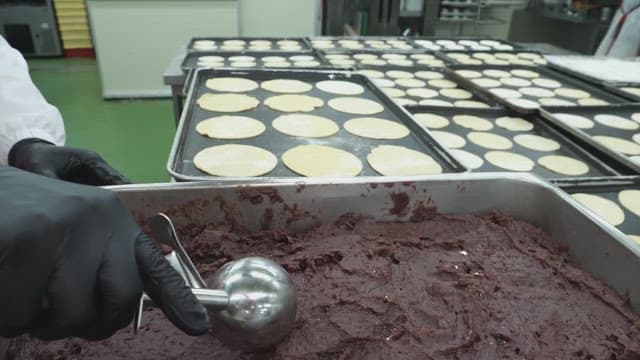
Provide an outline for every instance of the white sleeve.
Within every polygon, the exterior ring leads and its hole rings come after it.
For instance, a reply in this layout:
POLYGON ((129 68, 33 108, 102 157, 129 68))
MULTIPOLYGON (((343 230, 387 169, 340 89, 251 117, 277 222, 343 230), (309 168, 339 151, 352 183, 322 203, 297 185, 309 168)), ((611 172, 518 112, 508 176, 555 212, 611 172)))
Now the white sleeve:
POLYGON ((6 165, 8 161, 8 153, 14 144, 24 139, 31 138, 38 138, 59 145, 63 145, 65 140, 65 134, 63 121, 58 109, 47 102, 33 83, 29 75, 27 63, 19 52, 11 47, 4 38, 0 35, 0 165, 6 165))

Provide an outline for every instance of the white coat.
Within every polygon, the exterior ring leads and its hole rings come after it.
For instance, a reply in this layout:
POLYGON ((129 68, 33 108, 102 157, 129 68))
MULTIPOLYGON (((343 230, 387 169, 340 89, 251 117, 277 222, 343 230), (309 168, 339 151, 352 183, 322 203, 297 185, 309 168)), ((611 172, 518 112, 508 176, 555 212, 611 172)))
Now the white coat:
POLYGON ((4 38, 0 35, 0 165, 7 165, 9 151, 15 143, 28 138, 38 138, 59 145, 64 145, 65 135, 63 120, 57 108, 48 103, 33 83, 29 75, 27 63, 21 54, 10 46, 4 38))
POLYGON ((616 12, 607 33, 596 51, 596 55, 623 58, 630 58, 640 56, 640 0, 623 0, 619 8, 616 12))

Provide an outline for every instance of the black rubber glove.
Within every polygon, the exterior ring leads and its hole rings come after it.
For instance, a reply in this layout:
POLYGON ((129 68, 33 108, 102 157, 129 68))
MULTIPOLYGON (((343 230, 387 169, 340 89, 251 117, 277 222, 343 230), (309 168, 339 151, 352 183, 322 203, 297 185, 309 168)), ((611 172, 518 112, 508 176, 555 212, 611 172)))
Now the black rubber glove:
POLYGON ((113 192, 97 187, 78 185, 28 173, 14 168, 0 166, 0 310, 0 337, 11 337, 26 333, 45 339, 57 339, 71 336, 94 340, 108 337, 131 322, 143 289, 178 328, 190 335, 199 335, 208 331, 210 326, 206 310, 187 287, 181 277, 164 258, 155 242, 142 232, 113 192))
POLYGON ((117 185, 131 183, 125 177, 107 163, 95 152, 88 150, 59 146, 37 139, 25 139, 15 144, 9 152, 9 165, 34 173, 75 183, 90 185, 117 185))

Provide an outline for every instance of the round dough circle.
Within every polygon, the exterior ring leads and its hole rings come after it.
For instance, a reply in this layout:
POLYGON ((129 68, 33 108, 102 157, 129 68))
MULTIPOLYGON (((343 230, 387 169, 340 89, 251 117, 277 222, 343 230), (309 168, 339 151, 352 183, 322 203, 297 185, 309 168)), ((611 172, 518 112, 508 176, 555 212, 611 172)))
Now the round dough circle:
POLYGON ((255 62, 255 57, 251 56, 232 56, 228 58, 228 61, 233 62, 255 62))
POLYGON ((384 78, 375 78, 371 80, 379 87, 382 88, 390 87, 394 87, 395 85, 395 83, 391 80, 384 78))
POLYGON ((492 69, 488 69, 482 71, 484 75, 495 78, 502 78, 511 77, 512 75, 508 72, 500 70, 492 69))
POLYGON ((599 123, 605 126, 618 129, 629 130, 635 130, 640 128, 640 124, 622 117, 616 115, 604 114, 595 115, 594 120, 599 123))
POLYGON ((302 93, 310 91, 313 87, 309 84, 298 80, 286 79, 276 79, 265 81, 261 83, 261 88, 276 93, 284 93, 289 94, 302 93))
POLYGON ((564 88, 558 88, 553 91, 558 95, 569 98, 574 99, 590 98, 590 95, 588 92, 578 89, 566 88, 562 87, 564 88))
POLYGON ((444 101, 445 100, 433 99, 423 99, 424 100, 420 100, 419 105, 438 106, 451 107, 454 105, 450 102, 444 101))
POLYGON ((282 115, 273 120, 272 125, 278 131, 287 135, 300 137, 317 138, 327 137, 333 135, 339 131, 338 125, 333 121, 327 118, 319 116, 307 114, 290 114, 282 115))
POLYGON ((395 98, 393 99, 398 105, 402 106, 411 105, 417 105, 418 103, 414 100, 406 98, 395 98))
POLYGON ((193 162, 195 167, 204 172, 211 175, 225 177, 251 177, 260 176, 268 173, 274 169, 277 165, 278 161, 277 157, 270 152, 261 148, 247 145, 231 144, 208 147, 204 149, 195 155, 193 162))
POLYGON ((357 176, 361 172, 363 167, 361 161, 354 155, 346 151, 332 147, 321 145, 301 145, 286 151, 282 156, 283 163, 291 170, 296 173, 308 177, 312 176, 323 177, 331 176, 340 177, 350 177, 357 176))
POLYGON ((449 80, 443 79, 432 79, 434 80, 429 80, 428 83, 429 85, 438 88, 456 88, 457 84, 454 82, 449 80))
POLYGON ((348 120, 344 125, 345 130, 352 134, 365 138, 378 139, 400 139, 408 136, 410 132, 407 127, 397 122, 384 119, 368 117, 363 117, 361 118, 356 118, 348 120))
POLYGON ((515 76, 516 76, 524 78, 538 78, 540 75, 536 72, 528 70, 520 69, 516 69, 509 72, 515 76))
POLYGON ((441 79, 445 76, 443 74, 438 72, 432 71, 418 71, 414 73, 416 77, 427 80, 432 80, 441 79))
POLYGON ((252 80, 243 78, 231 77, 224 77, 218 78, 209 79, 205 82, 205 86, 209 89, 222 92, 226 92, 237 93, 246 92, 254 90, 258 88, 258 83, 252 80))
POLYGON ((415 75, 410 72, 398 70, 391 70, 386 72, 386 75, 391 78, 398 79, 409 79, 415 77, 413 76, 415 75))
POLYGON ((364 59, 359 62, 364 65, 374 65, 378 66, 381 65, 385 65, 387 62, 385 60, 381 59, 364 59))
POLYGON ((501 85, 501 82, 498 81, 493 79, 487 78, 480 78, 476 79, 472 79, 471 81, 475 84, 482 87, 489 88, 497 87, 501 85))
POLYGON ((233 62, 229 65, 232 67, 239 67, 237 68, 244 67, 255 67, 256 65, 256 63, 255 62, 247 61, 235 61, 237 62, 233 62))
POLYGON ((418 88, 426 86, 425 82, 421 80, 412 78, 401 78, 394 81, 398 85, 409 88, 418 88))
POLYGON ((240 112, 250 110, 256 108, 260 102, 257 98, 243 94, 231 94, 227 93, 219 94, 210 94, 206 93, 198 98, 197 103, 202 109, 215 112, 240 112))
POLYGON ((343 95, 355 95, 360 94, 364 92, 364 88, 360 85, 352 82, 335 80, 324 80, 316 83, 316 87, 322 91, 334 94, 343 95))
POLYGON ((434 139, 446 147, 446 148, 453 149, 464 147, 466 144, 466 140, 459 135, 444 131, 429 131, 434 139))
POLYGON ((541 98, 539 101, 542 105, 547 106, 574 106, 577 105, 573 102, 562 99, 554 98, 541 98))
POLYGON ((518 144, 526 148, 538 151, 546 151, 544 152, 554 151, 560 149, 560 144, 554 140, 544 137, 536 135, 530 134, 521 134, 515 136, 513 140, 518 144))
POLYGON ((329 100, 328 105, 335 110, 346 113, 350 114, 365 115, 371 115, 383 112, 385 108, 380 104, 371 100, 355 97, 340 97, 329 100))
POLYGON ((630 189, 621 191, 618 195, 618 198, 621 204, 630 211, 636 215, 640 217, 640 190, 630 189))
POLYGON ((573 193, 571 196, 580 203, 608 223, 614 226, 618 226, 624 222, 625 216, 623 210, 614 202, 605 198, 595 195, 583 193, 573 193))
POLYGON ((447 89, 443 89, 439 90, 440 94, 445 97, 455 99, 469 99, 473 97, 472 93, 466 90, 458 88, 445 88, 447 89))
POLYGON ((530 171, 535 167, 535 163, 527 157, 522 155, 510 152, 502 151, 488 151, 484 156, 485 159, 492 164, 503 169, 513 171, 526 172, 530 171))
POLYGON ((438 96, 438 92, 434 90, 425 88, 411 88, 406 90, 406 93, 410 96, 422 98, 426 99, 431 98, 438 96))
POLYGON ((519 88, 518 91, 525 95, 538 98, 544 98, 553 97, 554 93, 551 91, 546 89, 534 87, 525 87, 523 88, 519 88))
POLYGON ((390 87, 388 88, 383 88, 381 89, 384 93, 393 98, 399 98, 405 96, 405 92, 403 90, 395 88, 390 87))
POLYGON ((511 105, 526 109, 538 109, 540 104, 536 102, 531 100, 519 98, 513 98, 511 99, 507 99, 507 100, 511 105))
POLYGON ((417 114, 412 115, 418 124, 419 123, 421 126, 433 129, 437 129, 447 127, 449 124, 449 120, 442 116, 434 114, 428 113, 421 113, 417 114))
POLYGON ((457 74, 463 77, 468 78, 481 78, 482 76, 483 75, 479 72, 471 70, 457 70, 456 73, 457 74))
POLYGON ((589 129, 594 127, 595 123, 589 119, 579 115, 564 113, 556 113, 552 115, 562 122, 571 127, 579 129, 589 129))
POLYGON ((200 56, 199 58, 198 56, 198 61, 207 62, 224 62, 225 60, 225 58, 221 56, 200 56))
POLYGON ((505 85, 516 87, 526 87, 531 85, 531 81, 525 79, 512 77, 511 77, 500 78, 500 82, 505 85))
POLYGON ((221 115, 223 116, 214 117, 203 120, 198 123, 195 128, 198 133, 204 136, 217 139, 243 139, 255 137, 263 133, 266 129, 265 125, 261 122, 252 118, 244 116, 228 115, 221 115))
POLYGON ((628 155, 640 155, 640 145, 630 141, 623 139, 615 137, 605 136, 592 136, 592 138, 605 146, 610 148, 621 153, 628 155))
POLYGON ((309 112, 324 105, 324 101, 318 98, 305 95, 293 94, 287 94, 285 95, 279 95, 270 97, 264 100, 265 105, 274 110, 284 112, 309 112))
POLYGON ((457 149, 450 149, 449 151, 455 158, 459 160, 462 165, 472 170, 480 168, 484 163, 482 158, 472 153, 463 150, 457 149))
POLYGON ((509 149, 514 145, 508 138, 496 134, 484 132, 471 132, 467 134, 467 138, 473 143, 481 147, 494 150, 504 150, 509 149))
POLYGON ((632 140, 635 141, 635 142, 640 144, 640 133, 636 134, 632 136, 632 140))
POLYGON ((227 40, 223 41, 223 44, 231 46, 242 46, 246 44, 247 43, 243 40, 227 40))
POLYGON ((537 162, 542 166, 553 172, 565 175, 572 176, 577 176, 587 174, 590 168, 583 162, 579 160, 570 157, 558 155, 549 155, 539 158, 537 162))
POLYGON ((368 77, 373 79, 376 78, 384 78, 384 73, 379 71, 373 70, 359 70, 357 73, 368 77))
POLYGON ((530 122, 521 118, 517 117, 513 117, 505 116, 506 117, 501 117, 496 120, 496 125, 502 128, 506 129, 510 131, 529 131, 533 129, 534 125, 530 122))
POLYGON ((553 89, 561 87, 562 85, 561 83, 555 80, 546 78, 536 78, 531 81, 537 86, 538 86, 546 88, 551 88, 553 89))
POLYGON ((430 156, 421 152, 401 146, 387 145, 382 145, 375 148, 367 155, 367 159, 371 167, 380 174, 387 176, 407 176, 418 175, 437 174, 442 173, 442 167, 430 156))
POLYGON ((453 118, 453 122, 463 127, 476 131, 487 131, 493 129, 493 124, 489 121, 483 118, 471 115, 454 115, 453 118))
POLYGON ((260 59, 264 62, 285 62, 287 59, 285 57, 279 56, 265 56, 260 59))
POLYGON ((607 101, 596 98, 589 97, 591 98, 578 99, 577 101, 580 105, 587 106, 599 106, 606 105, 610 104, 607 101))

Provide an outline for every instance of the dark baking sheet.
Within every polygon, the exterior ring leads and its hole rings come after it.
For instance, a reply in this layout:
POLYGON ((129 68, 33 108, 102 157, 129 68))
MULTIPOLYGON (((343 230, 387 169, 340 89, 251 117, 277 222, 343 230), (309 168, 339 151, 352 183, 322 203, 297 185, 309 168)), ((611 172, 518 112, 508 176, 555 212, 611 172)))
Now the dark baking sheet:
MULTIPOLYGON (((491 93, 488 88, 482 87, 477 85, 469 79, 457 74, 455 70, 471 70, 481 72, 484 70, 492 69, 504 71, 508 72, 517 69, 527 70, 537 72, 543 77, 552 79, 562 83, 564 87, 579 89, 590 93, 592 97, 601 99, 613 104, 619 104, 629 102, 624 99, 614 95, 598 87, 547 68, 540 66, 500 66, 478 65, 451 65, 447 68, 450 74, 461 82, 481 92, 494 99, 498 102, 520 113, 534 113, 538 111, 538 108, 532 109, 519 106, 508 101, 491 93)), ((529 96, 522 94, 521 99, 533 100, 537 102, 538 98, 529 96)), ((577 104, 577 99, 573 99, 556 96, 562 99, 573 102, 577 104)), ((499 88, 507 88, 517 90, 518 87, 504 85, 499 88)), ((587 108, 593 106, 580 105, 587 108)))
POLYGON ((321 58, 328 64, 336 68, 351 68, 349 67, 360 68, 379 67, 386 66, 394 66, 409 67, 414 66, 443 68, 447 65, 444 56, 436 52, 430 52, 425 50, 411 51, 363 51, 356 50, 354 51, 334 51, 330 52, 320 51, 318 53, 321 58), (380 59, 384 59, 382 55, 394 54, 405 55, 407 59, 412 61, 413 65, 399 65, 387 63, 383 65, 377 65, 362 63, 360 59, 353 58, 353 56, 359 54, 368 54, 377 56, 380 59), (413 59, 411 55, 424 55, 431 55, 436 59, 442 61, 442 65, 418 64, 419 59, 413 59), (353 65, 345 65, 333 64, 330 59, 330 55, 345 55, 355 62, 353 65))
POLYGON ((640 177, 635 176, 633 177, 627 177, 612 179, 601 180, 597 179, 589 180, 564 180, 555 182, 556 185, 569 194, 580 193, 586 193, 603 197, 618 204, 625 214, 625 218, 624 222, 616 227, 625 234, 640 236, 640 217, 636 215, 623 206, 618 199, 618 195, 620 191, 630 189, 640 190, 640 177))
POLYGON ((310 52, 312 49, 307 39, 303 37, 239 37, 195 37, 190 40, 187 46, 187 50, 190 52, 205 52, 212 51, 223 52, 230 51, 237 52, 240 50, 226 50, 219 48, 224 40, 243 40, 247 42, 245 45, 245 51, 256 51, 249 49, 248 42, 255 40, 268 40, 273 42, 271 50, 259 50, 266 52, 291 52, 294 50, 280 49, 275 42, 282 40, 288 40, 297 41, 302 49, 294 51, 303 52, 310 52), (211 40, 216 41, 217 49, 205 50, 200 50, 193 47, 194 42, 199 40, 211 40))
POLYGON ((625 87, 630 87, 639 88, 640 90, 640 85, 635 84, 631 85, 632 84, 628 85, 605 85, 606 90, 618 96, 631 100, 631 101, 636 103, 640 103, 640 96, 635 95, 624 90, 622 89, 625 87))
POLYGON ((504 109, 468 109, 468 110, 425 107, 421 106, 410 106, 406 109, 412 114, 425 113, 437 114, 446 118, 451 122, 447 127, 431 130, 436 131, 446 131, 463 137, 467 142, 465 146, 459 149, 472 153, 483 159, 484 163, 480 168, 470 170, 474 172, 486 172, 509 171, 491 164, 484 158, 484 154, 492 150, 474 144, 467 138, 467 134, 474 131, 456 124, 453 120, 454 115, 471 115, 480 117, 490 121, 495 126, 490 130, 484 131, 505 137, 512 141, 513 147, 505 151, 516 153, 527 157, 536 163, 531 172, 546 179, 567 178, 574 178, 570 176, 550 171, 536 162, 540 157, 550 155, 561 155, 571 157, 582 161, 589 166, 589 172, 578 178, 591 178, 613 176, 619 176, 618 172, 579 146, 572 140, 544 122, 541 118, 536 115, 523 116, 504 109), (521 146, 513 140, 514 135, 531 134, 541 136, 555 140, 560 144, 561 148, 555 151, 537 151, 521 146), (527 131, 510 131, 496 125, 495 120, 505 116, 519 117, 529 121, 534 125, 534 129, 527 131))
MULTIPOLYGON (((379 71, 385 73, 385 79, 392 80, 393 82, 393 78, 386 76, 386 72, 394 70, 405 71, 414 73, 418 71, 430 71, 442 73, 444 79, 452 81, 457 83, 459 88, 466 90, 472 93, 473 97, 465 100, 479 101, 485 103, 490 107, 494 107, 498 106, 497 103, 485 95, 467 87, 461 84, 448 73, 441 68, 418 67, 420 66, 413 67, 393 66, 374 66, 367 68, 359 68, 354 71, 363 70, 368 70, 379 71)), ((458 100, 442 96, 439 92, 437 96, 429 99, 446 101, 453 103, 458 100)), ((411 99, 419 103, 420 100, 424 100, 423 98, 406 95, 403 98, 411 99)), ((421 88, 437 91, 441 89, 427 85, 421 88)), ((406 88, 397 85, 393 87, 405 91, 410 88, 406 88)), ((428 80, 415 77, 417 79, 427 82, 428 80)), ((462 109, 462 107, 458 107, 454 105, 450 108, 455 108, 462 109)))
MULTIPOLYGON (((239 70, 229 69, 219 70, 198 68, 190 89, 186 107, 181 120, 174 142, 167 169, 175 179, 182 181, 209 180, 214 179, 231 181, 250 179, 223 178, 207 175, 194 167, 192 160, 199 151, 210 146, 233 143, 258 146, 270 151, 280 159, 285 151, 298 145, 309 144, 329 145, 349 151, 361 159, 363 166, 363 170, 360 176, 381 176, 369 166, 365 156, 377 145, 399 145, 424 152, 431 156, 442 166, 445 173, 464 172, 468 170, 452 157, 416 123, 404 109, 396 104, 382 92, 366 76, 340 71, 282 70, 268 69, 239 70), (343 113, 332 109, 325 103, 330 99, 342 96, 329 94, 315 88, 304 94, 324 99, 324 106, 308 113, 327 117, 335 121, 341 128, 337 134, 327 138, 315 139, 288 136, 277 131, 271 125, 271 121, 284 113, 273 110, 264 105, 264 100, 269 97, 279 95, 259 88, 246 94, 258 98, 261 102, 257 109, 235 114, 251 117, 264 122, 268 129, 261 135, 252 139, 234 140, 218 140, 205 137, 195 131, 196 124, 203 119, 226 114, 202 110, 195 104, 198 97, 205 93, 216 93, 204 87, 205 81, 216 76, 231 76, 248 78, 258 82, 274 79, 284 78, 301 80, 313 84, 322 80, 343 80, 355 82, 363 86, 366 91, 360 97, 377 101, 385 107, 384 112, 373 116, 398 121, 406 125, 412 132, 410 136, 396 140, 378 140, 361 138, 346 132, 342 124, 349 119, 364 116, 343 113)), ((303 178, 288 169, 280 160, 278 166, 262 178, 283 179, 299 179, 303 178)))
POLYGON ((540 114, 554 125, 582 142, 590 149, 597 150, 609 159, 614 159, 626 166, 622 168, 623 174, 629 175, 640 174, 640 164, 635 163, 626 155, 617 152, 595 141, 591 137, 596 135, 617 137, 636 143, 631 137, 636 134, 640 134, 640 129, 631 130, 617 129, 602 125, 594 120, 594 116, 600 114, 608 114, 621 116, 631 120, 630 116, 634 113, 640 113, 640 105, 615 105, 611 106, 583 107, 543 107, 540 114), (592 129, 577 129, 570 127, 555 117, 553 113, 565 113, 579 115, 583 116, 591 120, 596 124, 592 129))
POLYGON ((502 51, 498 50, 482 51, 471 50, 457 51, 451 51, 443 50, 441 52, 446 58, 449 63, 457 65, 474 65, 472 64, 466 64, 453 56, 453 54, 464 54, 476 60, 481 61, 481 64, 475 64, 478 65, 485 65, 506 66, 510 65, 519 66, 542 66, 546 65, 546 60, 542 63, 536 63, 523 57, 517 56, 519 54, 526 53, 539 55, 543 59, 544 59, 543 55, 536 51, 518 50, 502 51), (530 64, 521 64, 515 63, 511 60, 499 59, 506 61, 508 64, 493 64, 489 63, 484 59, 473 56, 480 53, 493 55, 502 53, 505 54, 511 54, 516 55, 519 59, 528 61, 530 64))
MULTIPOLYGON (((320 63, 319 68, 326 68, 331 66, 315 52, 302 53, 298 52, 279 52, 275 54, 272 52, 264 52, 246 51, 242 52, 216 51, 208 51, 206 52, 196 52, 188 53, 182 63, 181 68, 186 71, 197 68, 198 58, 202 56, 220 56, 225 58, 224 67, 230 67, 231 63, 225 59, 235 56, 252 56, 256 58, 256 67, 261 68, 265 66, 260 59, 267 56, 279 56, 287 58, 291 56, 312 56, 320 63)), ((292 64, 291 68, 296 68, 290 60, 286 60, 292 64)))
POLYGON ((317 50, 328 51, 340 51, 345 50, 364 51, 368 50, 379 51, 409 50, 416 49, 410 38, 395 36, 339 36, 341 37, 333 36, 325 36, 323 37, 313 37, 309 38, 309 43, 311 47, 317 50), (356 49, 340 46, 339 40, 354 40, 359 42, 364 47, 356 49), (392 48, 385 49, 373 47, 364 42, 367 40, 373 40, 384 41, 386 45, 390 45, 392 48), (313 41, 318 41, 326 40, 331 41, 334 46, 333 48, 317 48, 313 46, 313 41), (389 40, 396 40, 405 41, 412 48, 397 48, 388 43, 389 40))
MULTIPOLYGON (((493 47, 485 50, 489 51, 494 50, 498 51, 519 50, 524 50, 525 48, 515 43, 505 40, 501 39, 497 39, 489 37, 476 37, 470 36, 472 37, 421 37, 413 38, 413 43, 416 48, 426 49, 424 46, 420 45, 420 41, 423 40, 435 42, 439 40, 446 40, 455 41, 459 45, 463 46, 465 48, 456 50, 452 49, 450 51, 468 50, 474 50, 473 48, 467 45, 459 44, 459 41, 464 40, 480 41, 484 40, 488 40, 497 41, 504 45, 512 46, 512 49, 497 49, 493 47)), ((445 48, 442 45, 440 49, 432 49, 439 51, 449 51, 445 48)))

